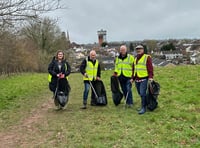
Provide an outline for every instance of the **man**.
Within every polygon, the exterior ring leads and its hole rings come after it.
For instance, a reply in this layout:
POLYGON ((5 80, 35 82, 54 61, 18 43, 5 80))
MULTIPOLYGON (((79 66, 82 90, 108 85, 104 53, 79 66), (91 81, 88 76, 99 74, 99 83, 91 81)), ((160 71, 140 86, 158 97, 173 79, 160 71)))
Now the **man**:
POLYGON ((150 56, 151 55, 144 54, 144 47, 142 45, 138 45, 136 48, 136 51, 137 55, 134 61, 133 74, 132 80, 136 81, 135 82, 136 87, 139 95, 140 95, 141 99, 141 110, 140 108, 138 114, 144 114, 146 112, 146 108, 147 104, 146 99, 147 93, 146 95, 147 89, 148 80, 149 81, 153 81, 153 71, 152 60, 150 56))
MULTIPOLYGON (((80 71, 83 76, 84 84, 83 101, 83 107, 80 108, 85 109, 87 108, 87 100, 90 87, 90 85, 89 81, 92 83, 90 84, 95 84, 93 83, 97 80, 100 80, 101 72, 101 70, 99 62, 96 58, 96 54, 95 50, 92 50, 87 58, 83 60, 80 67, 80 71)), ((96 105, 96 101, 95 96, 92 90, 91 101, 91 105, 96 105)))
POLYGON ((120 83, 121 88, 126 101, 126 106, 128 107, 132 107, 133 105, 132 87, 131 79, 132 75, 132 69, 134 61, 134 57, 131 55, 127 53, 127 47, 125 45, 121 45, 123 46, 120 46, 120 52, 119 56, 115 59, 115 67, 114 76, 117 76, 120 83))

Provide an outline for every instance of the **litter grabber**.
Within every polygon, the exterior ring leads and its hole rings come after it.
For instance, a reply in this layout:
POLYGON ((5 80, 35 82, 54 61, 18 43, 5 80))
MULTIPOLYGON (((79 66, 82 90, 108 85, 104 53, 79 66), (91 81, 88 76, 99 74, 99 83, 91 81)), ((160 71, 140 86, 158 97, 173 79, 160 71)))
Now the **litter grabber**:
POLYGON ((90 80, 89 79, 89 83, 94 93, 96 98, 98 98, 98 96, 90 80))
POLYGON ((126 109, 128 95, 129 93, 129 91, 127 91, 124 102, 125 102, 124 105, 124 106, 126 109))
POLYGON ((129 104, 130 103, 130 99, 129 102, 128 100, 128 96, 129 96, 131 92, 132 87, 131 84, 132 86, 131 82, 128 87, 127 92, 125 97, 125 101, 124 106, 127 107, 132 107, 132 104, 129 104), (128 102, 128 104, 127 105, 127 100, 128 102))

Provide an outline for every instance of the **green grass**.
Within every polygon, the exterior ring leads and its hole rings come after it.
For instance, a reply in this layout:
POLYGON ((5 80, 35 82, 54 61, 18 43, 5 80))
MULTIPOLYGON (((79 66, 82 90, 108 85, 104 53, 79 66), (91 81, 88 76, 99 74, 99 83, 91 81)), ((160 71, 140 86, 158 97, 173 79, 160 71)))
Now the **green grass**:
MULTIPOLYGON (((105 147, 121 148, 160 147, 200 147, 200 126, 199 122, 200 116, 200 66, 176 66, 178 67, 155 68, 155 75, 154 79, 160 83, 161 87, 161 91, 158 98, 159 104, 158 108, 152 112, 148 112, 143 115, 138 115, 136 110, 140 105, 140 99, 137 93, 134 85, 133 84, 134 106, 132 109, 125 109, 123 102, 118 106, 116 108, 112 102, 110 86, 110 77, 113 71, 106 71, 102 72, 102 79, 105 85, 107 91, 108 105, 105 107, 98 107, 88 106, 88 110, 81 110, 83 89, 83 81, 80 73, 71 74, 69 79, 71 87, 70 99, 66 109, 62 111, 56 111, 52 108, 47 111, 43 120, 35 125, 39 131, 33 133, 26 141, 33 142, 35 141, 35 145, 41 147, 57 147, 88 148, 105 147), (39 140, 40 142, 36 144, 39 140)), ((0 96, 2 101, 0 103, 1 107, 1 111, 4 115, 0 123, 1 127, 5 127, 6 122, 2 122, 7 115, 12 116, 12 110, 16 110, 18 114, 22 108, 17 108, 23 104, 33 104, 24 109, 29 110, 37 106, 39 101, 37 97, 39 93, 47 96, 42 100, 50 99, 51 93, 47 93, 47 74, 26 74, 4 79, 0 79, 0 88, 5 85, 5 89, 0 89, 0 94, 3 93, 4 97, 0 96), (12 91, 12 95, 9 95, 8 91, 12 91), (8 102, 10 107, 5 107, 8 102), (8 101, 4 101, 9 98, 11 99, 8 101), (34 103, 33 99, 37 100, 34 103), (23 83, 23 85, 16 83, 23 83), (31 82, 29 82, 31 77, 31 82)), ((10 118, 6 118, 6 121, 12 125, 16 119, 10 118)))
POLYGON ((48 89, 47 74, 26 73, 28 74, 24 74, 16 75, 8 77, 4 77, 4 76, 0 77, 0 125, 0 129, 3 128, 3 129, 6 127, 15 123, 25 116, 22 115, 27 115, 23 112, 27 112, 31 110, 35 105, 40 103, 41 96, 45 95, 47 98, 47 94, 49 93, 48 89))

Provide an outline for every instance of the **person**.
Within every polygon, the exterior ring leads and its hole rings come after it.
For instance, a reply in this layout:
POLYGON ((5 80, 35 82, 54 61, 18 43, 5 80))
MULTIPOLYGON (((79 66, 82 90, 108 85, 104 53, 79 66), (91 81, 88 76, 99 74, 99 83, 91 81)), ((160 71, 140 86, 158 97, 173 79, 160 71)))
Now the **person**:
MULTIPOLYGON (((83 107, 80 108, 82 109, 86 109, 87 107, 87 100, 90 87, 90 81, 93 85, 95 81, 100 80, 101 74, 101 70, 99 62, 96 58, 96 52, 95 50, 91 50, 88 57, 82 61, 82 62, 80 66, 80 71, 83 76, 84 85, 83 100, 83 107)), ((96 105, 96 103, 95 96, 93 91, 92 89, 91 101, 91 105, 96 105)))
POLYGON ((125 102, 127 107, 132 107, 133 105, 132 85, 131 81, 132 75, 132 69, 134 61, 134 57, 131 55, 127 53, 127 47, 125 45, 121 45, 123 46, 120 46, 120 52, 119 56, 115 59, 115 68, 114 73, 113 75, 118 77, 119 82, 126 102, 125 102))
POLYGON ((150 56, 150 55, 144 53, 144 47, 142 45, 138 45, 137 47, 136 45, 136 53, 137 53, 136 57, 134 61, 133 72, 133 76, 132 78, 135 83, 137 91, 141 98, 141 108, 137 111, 139 111, 138 114, 144 114, 146 111, 147 101, 146 103, 147 89, 148 81, 153 81, 153 69, 152 60, 150 56))
MULTIPOLYGON (((55 98, 55 96, 56 90, 59 81, 59 89, 65 91, 65 95, 67 93, 69 93, 70 87, 67 79, 71 72, 71 68, 69 64, 66 60, 63 51, 59 50, 58 52, 57 50, 56 56, 54 56, 48 67, 49 77, 48 76, 49 82, 49 89, 53 92, 55 98)), ((59 105, 56 99, 54 98, 54 101, 55 105, 59 107, 59 105)))

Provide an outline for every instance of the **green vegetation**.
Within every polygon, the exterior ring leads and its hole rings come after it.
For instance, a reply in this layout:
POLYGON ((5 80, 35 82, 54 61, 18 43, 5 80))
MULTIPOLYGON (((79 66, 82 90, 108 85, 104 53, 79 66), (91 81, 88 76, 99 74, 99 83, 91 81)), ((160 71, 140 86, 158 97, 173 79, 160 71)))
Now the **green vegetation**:
POLYGON ((47 76, 43 74, 29 73, 25 74, 15 75, 14 76, 6 77, 0 77, 0 126, 1 124, 0 129, 10 125, 11 124, 15 123, 23 117, 22 115, 27 115, 23 113, 32 109, 36 104, 40 103, 41 96, 46 95, 47 97, 48 87, 47 76), (40 98, 37 97, 40 96, 40 98))
MULTIPOLYGON (((133 86, 134 98, 134 107, 130 109, 125 109, 123 102, 119 106, 115 107, 112 101, 110 86, 110 77, 113 71, 104 71, 102 74, 103 81, 107 90, 108 106, 104 107, 98 107, 88 106, 88 110, 81 110, 83 87, 82 78, 79 73, 71 74, 69 79, 72 90, 70 94, 70 99, 66 109, 61 111, 56 111, 53 105, 53 100, 51 107, 41 111, 44 116, 33 125, 36 130, 32 131, 29 135, 27 129, 20 130, 26 137, 21 140, 29 144, 28 146, 53 147, 92 147, 111 147, 115 148, 149 147, 196 147, 200 147, 200 126, 199 122, 200 116, 200 99, 199 101, 200 92, 199 88, 200 82, 200 66, 176 66, 178 67, 155 68, 155 80, 159 82, 161 86, 161 91, 159 97, 159 107, 153 112, 148 112, 143 115, 138 115, 136 110, 140 105, 140 99, 135 90, 134 84, 133 86)), ((27 117, 31 110, 38 108, 40 101, 44 102, 51 99, 52 94, 47 88, 47 74, 22 74, 24 75, 13 76, 9 78, 0 78, 0 107, 0 131, 5 132, 15 125, 20 123, 20 120, 27 117), (9 118, 15 115, 20 115, 20 118, 9 118), (24 108, 24 104, 29 104, 24 108)), ((20 147, 20 143, 15 145, 20 147)))
POLYGON ((161 47, 161 51, 165 51, 176 50, 175 45, 174 47, 173 43, 169 43, 169 44, 164 45, 161 47))

